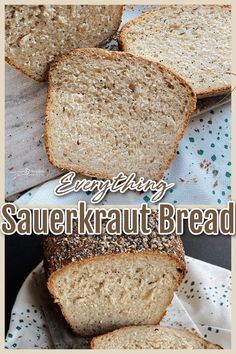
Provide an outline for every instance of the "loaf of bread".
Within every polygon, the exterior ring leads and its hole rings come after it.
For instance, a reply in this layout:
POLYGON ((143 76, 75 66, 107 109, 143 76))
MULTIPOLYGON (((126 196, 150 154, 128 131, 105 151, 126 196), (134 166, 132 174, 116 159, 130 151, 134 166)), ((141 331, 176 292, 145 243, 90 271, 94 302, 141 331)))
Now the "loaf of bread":
POLYGON ((230 74, 231 68, 231 6, 225 5, 195 5, 172 5, 153 10, 144 14, 125 24, 120 34, 119 39, 120 45, 122 49, 129 52, 158 62, 182 76, 193 88, 197 94, 198 98, 218 94, 229 91, 231 86, 230 74))
POLYGON ((44 251, 45 267, 48 279, 48 288, 54 299, 59 304, 62 313, 74 332, 81 336, 92 336, 108 332, 114 329, 129 325, 150 324, 157 324, 163 317, 176 289, 183 278, 185 271, 184 251, 180 238, 174 235, 166 236, 159 236, 157 230, 157 214, 154 210, 149 217, 149 226, 153 230, 149 236, 140 235, 134 236, 121 235, 117 236, 112 236, 105 233, 97 236, 78 236, 78 224, 74 225, 73 236, 64 235, 58 236, 49 235, 44 237, 44 251))
POLYGON ((160 65, 124 52, 110 52, 103 49, 78 49, 60 57, 51 66, 49 73, 49 86, 46 113, 46 126, 45 143, 49 161, 58 167, 67 170, 72 170, 86 175, 104 178, 111 178, 122 172, 127 175, 136 171, 138 176, 159 180, 173 158, 179 142, 187 125, 189 118, 194 110, 196 101, 195 95, 190 86, 177 76, 160 65))
POLYGON ((46 80, 49 64, 58 55, 69 51, 76 48, 91 47, 98 46, 101 42, 110 37, 116 32, 120 24, 123 6, 79 5, 64 5, 60 6, 48 5, 29 6, 27 5, 7 5, 5 8, 5 35, 6 41, 5 45, 6 57, 7 62, 27 75, 37 80, 46 80))
POLYGON ((152 325, 148 325, 144 326, 135 326, 125 327, 92 339, 91 346, 92 349, 173 349, 177 350, 180 349, 222 349, 219 345, 211 343, 202 338, 194 332, 190 332, 190 331, 152 325))

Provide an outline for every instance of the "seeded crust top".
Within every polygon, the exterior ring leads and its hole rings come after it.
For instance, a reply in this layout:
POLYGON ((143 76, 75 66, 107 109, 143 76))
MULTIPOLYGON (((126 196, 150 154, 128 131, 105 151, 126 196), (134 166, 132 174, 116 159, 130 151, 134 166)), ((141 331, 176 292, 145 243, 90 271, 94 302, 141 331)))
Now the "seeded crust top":
POLYGON ((55 271, 74 261, 81 261, 90 258, 115 254, 127 253, 135 253, 150 252, 164 254, 176 259, 182 268, 185 269, 184 250, 180 237, 174 234, 163 236, 158 234, 158 212, 153 210, 151 214, 148 218, 148 225, 152 230, 149 235, 127 235, 123 234, 114 236, 106 233, 105 230, 106 220, 103 224, 103 231, 101 235, 92 235, 88 236, 82 235, 78 235, 78 224, 74 221, 73 230, 73 235, 68 235, 64 234, 56 236, 51 234, 43 237, 44 261, 47 276, 49 276, 55 271))

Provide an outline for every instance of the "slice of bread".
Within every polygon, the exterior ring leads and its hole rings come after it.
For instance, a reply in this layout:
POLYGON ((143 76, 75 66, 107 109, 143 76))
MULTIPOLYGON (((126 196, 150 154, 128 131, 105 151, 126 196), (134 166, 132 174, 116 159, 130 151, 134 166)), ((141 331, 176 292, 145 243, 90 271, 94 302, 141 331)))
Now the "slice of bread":
POLYGON ((190 86, 177 76, 159 64, 122 52, 111 52, 101 49, 79 49, 62 56, 52 64, 49 73, 49 84, 46 114, 46 130, 45 143, 49 159, 55 166, 87 175, 105 178, 111 178, 121 172, 128 175, 135 171, 138 176, 155 179, 160 179, 173 158, 179 142, 188 123, 189 118, 194 110, 196 102, 195 95, 190 86))
POLYGON ((176 349, 174 350, 183 349, 222 349, 219 345, 210 343, 194 332, 191 332, 187 330, 181 330, 172 328, 149 325, 143 326, 135 326, 125 327, 103 335, 93 338, 91 345, 91 349, 176 349))
POLYGON ((110 37, 117 31, 121 21, 123 6, 116 6, 73 5, 64 5, 60 6, 48 5, 31 6, 25 5, 6 5, 5 10, 5 35, 6 41, 5 45, 6 61, 27 75, 37 80, 46 80, 49 63, 54 60, 56 56, 76 48, 91 47, 98 46, 101 42, 110 37))
POLYGON ((182 76, 193 88, 197 94, 198 98, 218 94, 229 91, 231 86, 230 74, 231 68, 231 6, 225 5, 171 5, 162 8, 153 10, 144 14, 125 24, 119 36, 120 45, 123 50, 158 62, 182 76))
POLYGON ((175 291, 182 280, 185 272, 184 250, 180 238, 174 235, 168 236, 159 236, 157 229, 157 215, 154 211, 149 218, 149 225, 153 232, 148 236, 141 235, 133 236, 124 235, 112 236, 105 233, 97 236, 78 236, 78 225, 74 224, 74 235, 67 235, 55 236, 51 235, 44 237, 44 252, 45 266, 48 278, 48 288, 55 300, 60 306, 62 313, 74 332, 82 336, 92 336, 107 332, 127 325, 150 324, 159 323, 172 299, 175 291))

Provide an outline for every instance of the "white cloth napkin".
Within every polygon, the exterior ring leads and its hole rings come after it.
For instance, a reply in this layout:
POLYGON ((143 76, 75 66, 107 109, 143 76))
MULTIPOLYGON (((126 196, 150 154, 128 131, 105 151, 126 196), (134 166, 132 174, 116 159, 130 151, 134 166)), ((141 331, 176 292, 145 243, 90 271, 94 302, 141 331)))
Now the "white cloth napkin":
POLYGON ((186 257, 188 271, 183 282, 178 291, 177 295, 185 309, 194 322, 203 337, 210 341, 218 343, 225 349, 229 349, 231 345, 231 294, 232 287, 231 278, 231 272, 225 269, 190 257, 186 257))

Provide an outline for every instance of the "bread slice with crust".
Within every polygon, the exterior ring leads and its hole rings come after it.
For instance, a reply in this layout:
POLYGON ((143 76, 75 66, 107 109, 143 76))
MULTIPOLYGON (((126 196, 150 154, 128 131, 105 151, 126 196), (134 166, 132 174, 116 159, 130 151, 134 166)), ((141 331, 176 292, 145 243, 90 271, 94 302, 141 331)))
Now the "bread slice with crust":
POLYGON ((195 109, 196 97, 190 86, 180 78, 159 64, 122 52, 111 52, 101 49, 79 49, 62 56, 50 66, 49 83, 46 113, 46 133, 45 142, 49 160, 57 167, 91 176, 106 178, 111 178, 121 172, 127 175, 136 171, 137 176, 159 180, 169 165, 175 154, 179 141, 182 137, 190 116, 195 109))
MULTIPOLYGON (((48 278, 48 288, 56 303, 58 303, 65 318, 75 333, 82 336, 92 336, 107 332, 127 325, 150 324, 159 323, 172 299, 175 291, 182 280, 186 270, 183 246, 180 238, 174 235, 162 236, 158 235, 158 226, 157 212, 153 211, 148 220, 149 226, 152 230, 150 235, 146 236, 140 234, 135 236, 125 234, 114 236, 109 235, 105 232, 96 236, 78 235, 78 224, 74 224, 73 235, 48 236, 44 237, 44 251, 45 267, 48 278)), ((104 230, 106 221, 103 222, 104 230)))
POLYGON ((172 349, 176 350, 181 349, 223 349, 219 345, 211 343, 208 341, 200 337, 197 333, 186 330, 150 325, 143 326, 135 326, 125 327, 103 335, 93 338, 91 345, 91 349, 172 349))
POLYGON ((197 94, 198 98, 208 96, 220 94, 230 91, 231 85, 230 73, 231 69, 231 6, 227 5, 197 5, 171 5, 150 11, 126 23, 122 29, 119 36, 119 42, 122 49, 135 55, 139 55, 153 61, 157 61, 175 72, 186 80, 193 88, 197 94))
POLYGON ((49 65, 57 56, 76 48, 91 47, 95 47, 105 40, 112 36, 118 29, 122 16, 123 6, 111 5, 64 5, 60 6, 48 5, 39 5, 35 6, 21 5, 6 5, 5 10, 5 35, 6 41, 5 45, 6 59, 7 62, 27 75, 37 80, 41 81, 46 79, 49 65))

